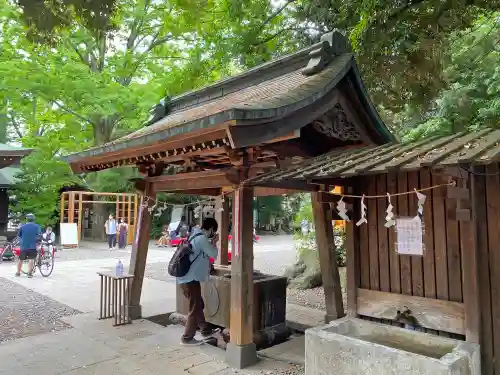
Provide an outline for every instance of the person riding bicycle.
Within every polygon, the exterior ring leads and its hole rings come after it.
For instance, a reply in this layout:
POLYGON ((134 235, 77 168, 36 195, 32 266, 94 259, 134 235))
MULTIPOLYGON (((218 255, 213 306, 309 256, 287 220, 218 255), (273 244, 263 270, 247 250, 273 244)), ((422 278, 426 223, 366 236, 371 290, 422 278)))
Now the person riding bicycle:
POLYGON ((20 227, 18 235, 20 239, 20 254, 17 266, 17 271, 15 276, 20 276, 22 267, 22 263, 26 260, 28 260, 29 268, 28 276, 29 278, 33 277, 34 265, 34 261, 37 256, 37 251, 36 247, 39 237, 41 233, 41 229, 38 224, 34 223, 35 217, 33 214, 27 214, 26 217, 27 222, 20 227))
POLYGON ((42 235, 42 244, 44 247, 47 246, 48 250, 52 255, 53 252, 53 248, 55 244, 55 240, 56 240, 55 234, 52 230, 52 227, 48 226, 45 231, 42 235))

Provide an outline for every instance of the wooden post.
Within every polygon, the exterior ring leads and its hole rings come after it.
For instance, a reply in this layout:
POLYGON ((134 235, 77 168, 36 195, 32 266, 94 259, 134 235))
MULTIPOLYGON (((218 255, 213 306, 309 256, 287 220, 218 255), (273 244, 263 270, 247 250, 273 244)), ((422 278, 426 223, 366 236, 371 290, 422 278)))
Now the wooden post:
POLYGON ((146 181, 144 196, 139 207, 135 237, 133 242, 129 268, 129 273, 133 274, 133 278, 130 295, 130 315, 132 319, 139 319, 142 315, 142 311, 140 303, 143 282, 146 265, 152 217, 147 208, 142 206, 147 204, 151 207, 154 203, 145 199, 147 197, 154 199, 156 195, 153 184, 146 181))
POLYGON ((328 203, 321 203, 320 198, 318 193, 312 193, 312 203, 316 240, 318 248, 320 267, 325 295, 326 310, 325 323, 345 316, 344 311, 339 273, 336 260, 335 248, 331 216, 328 203))
POLYGON ((60 201, 60 223, 64 223, 65 215, 65 204, 66 192, 64 192, 61 194, 60 201))
POLYGON ((118 195, 116 196, 115 207, 116 205, 115 209, 115 213, 114 216, 117 221, 119 217, 120 200, 120 196, 118 195))
POLYGON ((234 192, 233 209, 233 233, 234 245, 232 254, 231 281, 230 324, 230 342, 227 347, 226 354, 226 362, 233 367, 242 368, 252 365, 257 361, 256 348, 253 339, 253 226, 253 212, 252 208, 253 198, 253 188, 241 186, 234 192))
POLYGON ((131 236, 131 234, 133 230, 134 227, 132 225, 132 210, 131 212, 132 204, 132 196, 129 195, 128 197, 127 208, 127 223, 128 227, 127 240, 127 244, 130 244, 133 240, 133 236, 131 236))
POLYGON ((229 224, 229 202, 227 197, 222 196, 217 198, 216 203, 216 219, 219 225, 219 232, 220 238, 218 246, 219 251, 216 263, 220 265, 228 265, 228 246, 229 224), (219 212, 222 207, 223 211, 219 212))
POLYGON ((75 192, 71 191, 72 192, 69 192, 68 212, 68 223, 74 223, 74 217, 75 199, 75 192))
POLYGON ((78 220, 77 224, 78 232, 78 242, 80 243, 81 238, 82 226, 82 220, 83 200, 83 194, 80 192, 78 195, 78 220))
MULTIPOLYGON (((352 317, 357 317, 357 290, 359 287, 359 251, 358 247, 359 243, 355 224, 356 220, 356 213, 359 212, 357 207, 353 204, 348 206, 351 214, 351 221, 345 222, 346 228, 345 238, 346 260, 347 286, 347 313, 352 317)), ((348 192, 348 194, 353 194, 352 187, 348 192)))
POLYGON ((481 314, 480 307, 480 300, 479 279, 478 270, 479 262, 477 242, 477 231, 479 227, 484 225, 484 222, 478 222, 478 215, 476 207, 476 176, 471 173, 470 187, 471 185, 470 198, 472 213, 472 221, 460 221, 461 234, 460 239, 462 262, 462 274, 463 296, 465 312, 465 319, 466 341, 469 342, 480 344, 480 333, 481 327, 480 318, 481 314))

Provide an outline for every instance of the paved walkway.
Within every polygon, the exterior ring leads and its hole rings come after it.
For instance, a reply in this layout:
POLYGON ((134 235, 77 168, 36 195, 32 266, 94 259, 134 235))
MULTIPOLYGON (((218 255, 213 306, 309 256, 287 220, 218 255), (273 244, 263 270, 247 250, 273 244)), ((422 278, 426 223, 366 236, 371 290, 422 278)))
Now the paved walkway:
MULTIPOLYGON (((38 274, 32 279, 14 277, 14 264, 4 263, 0 268, 0 277, 83 313, 58 319, 73 328, 66 329, 62 324, 61 330, 0 343, 0 375, 20 374, 55 375, 61 374, 80 375, 118 374, 123 375, 157 375, 161 374, 176 375, 184 374, 203 375, 304 374, 303 368, 275 360, 265 359, 249 370, 239 371, 228 369, 224 362, 226 351, 206 345, 196 348, 180 347, 179 340, 183 328, 178 326, 164 327, 146 320, 136 321, 130 325, 112 328, 111 321, 97 321, 100 282, 96 272, 100 270, 113 269, 119 258, 127 267, 130 256, 130 249, 110 252, 98 244, 93 244, 76 249, 68 249, 58 253, 53 274, 48 278, 43 278, 38 274)), ((142 294, 143 316, 150 316, 175 311, 175 280, 166 274, 166 265, 172 254, 173 249, 161 249, 151 246, 148 253, 148 266, 142 294)), ((261 254, 271 253, 278 258, 280 254, 273 243, 262 247, 261 254)), ((291 309, 292 315, 303 315, 304 311, 291 309)), ((313 321, 317 321, 320 316, 311 316, 313 321)), ((263 257, 261 264, 267 263, 263 257)))
POLYGON ((293 373, 297 370, 302 371, 300 367, 274 360, 263 359, 257 365, 245 370, 230 369, 224 362, 225 351, 206 345, 192 348, 183 347, 178 344, 183 327, 175 326, 163 327, 145 320, 136 321, 130 325, 112 328, 110 320, 97 321, 94 314, 83 314, 63 319, 74 328, 65 331, 34 336, 0 344, 0 375, 30 375, 34 374, 41 375, 166 375, 234 375, 253 375, 285 373, 293 373))

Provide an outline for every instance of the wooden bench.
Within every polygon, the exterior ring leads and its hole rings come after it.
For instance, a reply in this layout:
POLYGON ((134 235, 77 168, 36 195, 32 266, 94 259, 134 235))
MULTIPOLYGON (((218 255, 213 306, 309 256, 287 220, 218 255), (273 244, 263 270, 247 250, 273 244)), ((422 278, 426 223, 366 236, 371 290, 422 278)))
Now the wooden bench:
POLYGON ((129 314, 130 287, 134 275, 126 274, 119 276, 111 272, 98 272, 100 279, 100 313, 99 320, 103 319, 114 318, 113 322, 113 326, 118 326, 132 323, 129 314))

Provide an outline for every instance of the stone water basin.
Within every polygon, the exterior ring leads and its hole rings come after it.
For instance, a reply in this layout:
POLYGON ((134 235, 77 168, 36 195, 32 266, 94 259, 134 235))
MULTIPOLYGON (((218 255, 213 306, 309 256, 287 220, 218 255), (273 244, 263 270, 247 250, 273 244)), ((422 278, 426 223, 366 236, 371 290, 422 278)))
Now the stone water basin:
POLYGON ((467 343, 461 341, 350 317, 346 317, 332 322, 325 326, 311 328, 306 331, 305 350, 306 375, 439 375, 480 375, 480 352, 479 345, 467 343))

